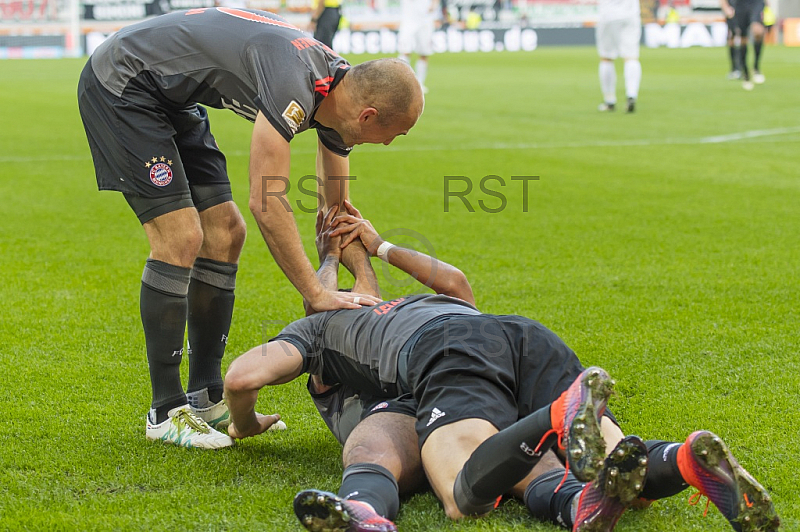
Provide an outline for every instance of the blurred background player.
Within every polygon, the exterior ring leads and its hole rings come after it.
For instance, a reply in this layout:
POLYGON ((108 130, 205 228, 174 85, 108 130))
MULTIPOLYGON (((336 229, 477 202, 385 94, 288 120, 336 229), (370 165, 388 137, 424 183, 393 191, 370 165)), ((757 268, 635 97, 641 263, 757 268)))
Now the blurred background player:
POLYGON ((627 102, 627 112, 634 112, 640 84, 642 71, 639 59, 639 45, 642 33, 640 4, 638 0, 598 0, 598 20, 596 28, 596 43, 600 59, 599 76, 604 102, 597 108, 601 111, 614 111, 616 103, 616 73, 614 61, 621 56, 624 60, 624 74, 627 102))
MULTIPOLYGON (((739 56, 740 52, 739 48, 741 39, 734 16, 728 17, 726 13, 726 22, 728 27, 727 38, 727 45, 729 49, 731 69, 728 75, 728 80, 738 80, 742 78, 741 68, 739 64, 739 56)), ((730 5, 734 5, 732 1, 730 5)))
POLYGON ((665 24, 680 24, 680 15, 674 5, 674 2, 669 2, 668 7, 667 14, 665 20, 665 24))
POLYGON ((721 8, 726 17, 734 19, 736 27, 741 36, 741 43, 739 53, 739 63, 742 72, 743 88, 748 91, 753 89, 755 84, 761 84, 765 82, 765 77, 760 71, 760 61, 765 31, 762 21, 765 4, 764 0, 737 0, 735 8, 726 0, 721 0, 721 8), (747 63, 748 32, 752 34, 753 40, 754 55, 753 74, 751 78, 747 63))
POLYGON ((776 44, 776 35, 773 29, 777 20, 776 18, 775 11, 770 7, 769 3, 765 0, 765 5, 762 18, 762 23, 765 29, 764 41, 769 44, 776 44))
POLYGON ((309 26, 309 31, 312 31, 315 39, 332 48, 333 39, 338 29, 341 18, 341 0, 316 0, 314 3, 314 9, 309 26))
POLYGON ((435 27, 435 19, 438 7, 438 0, 402 0, 402 17, 398 37, 398 49, 400 59, 410 63, 410 54, 415 53, 419 56, 414 66, 415 73, 423 90, 426 94, 428 90, 425 84, 428 66, 428 58, 432 53, 432 40, 435 27))

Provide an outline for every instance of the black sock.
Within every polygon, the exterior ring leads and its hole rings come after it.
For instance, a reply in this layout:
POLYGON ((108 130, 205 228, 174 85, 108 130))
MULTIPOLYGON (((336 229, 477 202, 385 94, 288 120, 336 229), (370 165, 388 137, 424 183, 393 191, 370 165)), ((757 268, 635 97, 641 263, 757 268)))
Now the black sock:
POLYGON ((572 513, 574 497, 579 496, 585 485, 576 479, 570 471, 557 493, 555 491, 564 477, 564 469, 560 468, 541 475, 532 481, 525 491, 524 500, 526 506, 533 516, 543 521, 548 521, 572 530, 574 524, 572 513))
POLYGON ((746 43, 743 42, 740 47, 740 55, 739 53, 740 60, 740 64, 744 79, 749 81, 750 77, 749 74, 749 70, 747 66, 747 51, 748 47, 746 43))
POLYGON ((756 39, 754 42, 754 56, 755 54, 754 63, 754 71, 760 71, 760 62, 761 54, 762 50, 763 40, 756 39))
POLYGON ((207 388, 210 402, 217 403, 222 399, 223 381, 221 375, 221 364, 228 338, 234 304, 234 294, 237 265, 198 257, 191 272, 191 280, 188 291, 188 307, 189 371, 188 392, 194 392, 207 388))
POLYGON ((156 423, 160 423, 167 419, 167 413, 170 409, 188 403, 181 384, 180 365, 182 358, 187 311, 187 293, 189 282, 189 269, 151 259, 147 259, 142 278, 140 298, 140 312, 144 330, 153 397, 151 408, 156 410, 156 423))
POLYGON ((377 464, 364 463, 348 465, 343 474, 342 481, 338 494, 342 498, 365 502, 371 505, 379 515, 391 520, 395 519, 399 510, 399 488, 396 480, 389 470, 377 464))
POLYGON ((555 443, 557 436, 554 432, 535 454, 534 450, 539 444, 542 437, 552 428, 550 418, 550 407, 547 406, 531 414, 489 438, 479 445, 467 461, 457 477, 454 487, 454 499, 463 515, 479 515, 489 511, 498 497, 505 493, 525 477, 537 463, 543 454, 555 443))
POLYGON ((650 500, 656 500, 672 496, 686 489, 689 485, 684 480, 678 468, 677 457, 678 451, 682 444, 656 440, 645 441, 648 451, 648 471, 645 480, 644 488, 639 497, 650 500))
POLYGON ((731 71, 740 70, 737 64, 738 60, 739 52, 738 47, 732 44, 729 48, 730 57, 731 65, 731 71))

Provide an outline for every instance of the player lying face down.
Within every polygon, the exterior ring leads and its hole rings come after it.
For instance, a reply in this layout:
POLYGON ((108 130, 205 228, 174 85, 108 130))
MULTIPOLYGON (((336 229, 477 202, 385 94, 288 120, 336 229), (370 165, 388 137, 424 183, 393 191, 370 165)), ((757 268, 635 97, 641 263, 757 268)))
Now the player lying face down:
MULTIPOLYGON (((748 490, 728 489, 724 499, 713 500, 730 520, 747 517, 752 521, 773 523, 774 512, 765 491, 734 462, 724 445, 708 433, 694 433, 686 445, 655 441, 645 444, 635 437, 625 438, 608 415, 603 416, 612 381, 599 367, 583 371, 574 354, 551 332, 535 322, 516 316, 486 316, 465 302, 442 296, 411 296, 371 310, 376 317, 358 315, 364 311, 322 313, 290 325, 275 340, 242 356, 231 367, 226 382, 233 419, 233 437, 251 436, 265 430, 275 419, 254 414, 253 407, 260 386, 285 382, 305 371, 320 375, 323 382, 343 384, 374 398, 387 397, 363 423, 381 431, 380 416, 396 416, 385 427, 396 434, 384 449, 368 445, 377 432, 355 429, 345 444, 345 473, 340 494, 359 493, 354 502, 313 490, 299 493, 294 509, 309 530, 331 529, 338 522, 342 530, 394 530, 394 525, 379 516, 391 517, 397 510, 397 480, 414 479, 417 462, 410 435, 411 424, 391 397, 406 391, 406 417, 414 416, 424 470, 450 518, 487 513, 500 495, 511 492, 521 497, 534 515, 582 530, 610 530, 628 505, 641 494, 650 499, 674 494, 692 483, 707 492, 720 493, 690 477, 710 454, 728 463, 748 490), (371 339, 399 337, 403 345, 398 349, 389 342, 380 347, 387 360, 397 351, 393 368, 381 365, 382 359, 358 358, 379 348, 371 339), (564 479, 564 468, 544 453, 557 441, 565 448, 571 471, 564 479), (744 513, 735 503, 747 498, 759 501, 757 512, 744 513), (666 456, 648 472, 648 457, 666 456), (399 408, 394 412, 382 411, 385 405, 399 408)), ((382 246, 370 224, 349 213, 339 220, 353 226, 329 233, 334 237, 348 232, 361 238, 373 254, 382 246)), ((386 257, 393 263, 415 257, 414 252, 393 248, 386 257)), ((327 424, 335 426, 336 416, 348 410, 342 404, 327 413, 327 424)), ((332 268, 336 264, 334 250, 322 262, 332 268)))

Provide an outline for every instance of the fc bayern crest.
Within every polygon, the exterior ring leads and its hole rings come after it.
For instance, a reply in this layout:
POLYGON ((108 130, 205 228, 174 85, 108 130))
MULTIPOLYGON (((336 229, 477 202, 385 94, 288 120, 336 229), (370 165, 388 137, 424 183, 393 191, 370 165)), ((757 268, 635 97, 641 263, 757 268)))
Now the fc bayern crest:
POLYGON ((155 186, 162 187, 169 185, 173 178, 173 173, 170 166, 164 163, 156 163, 150 169, 150 179, 155 186))

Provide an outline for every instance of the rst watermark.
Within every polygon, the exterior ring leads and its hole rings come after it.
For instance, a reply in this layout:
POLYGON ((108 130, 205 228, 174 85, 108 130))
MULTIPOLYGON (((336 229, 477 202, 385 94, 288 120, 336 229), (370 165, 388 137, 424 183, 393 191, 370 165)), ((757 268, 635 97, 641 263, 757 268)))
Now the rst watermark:
MULTIPOLYGON (((309 202, 304 203, 301 199, 293 200, 298 211, 306 213, 317 213, 319 206, 325 205, 325 199, 322 190, 337 186, 340 199, 346 197, 348 182, 357 180, 356 176, 328 176, 327 181, 315 175, 311 174, 303 176, 297 180, 297 189, 301 195, 314 199, 313 205, 309 202)), ((287 197, 292 185, 288 177, 281 176, 261 176, 262 194, 261 201, 262 211, 266 212, 268 208, 268 198, 273 197, 277 199, 282 207, 288 212, 295 212, 287 197)))
MULTIPOLYGON (((521 197, 521 211, 525 213, 529 212, 530 182, 540 180, 539 176, 522 175, 510 176, 508 180, 498 175, 487 175, 477 180, 477 191, 473 193, 476 188, 476 181, 468 176, 443 175, 443 212, 451 213, 453 201, 458 200, 454 203, 459 209, 462 205, 469 213, 476 213, 476 207, 486 213, 496 214, 506 210, 509 205, 509 196, 506 188, 516 188, 515 197, 521 197), (479 193, 494 199, 486 201, 479 197, 474 205, 475 195, 479 193)), ((296 184, 297 190, 304 198, 290 201, 287 196, 292 188, 289 178, 282 176, 262 176, 262 211, 267 212, 270 197, 277 199, 279 205, 288 212, 300 211, 306 213, 316 213, 320 205, 326 204, 322 190, 337 187, 340 199, 346 197, 348 182, 357 180, 357 176, 330 176, 325 180, 310 173, 298 179, 296 184), (312 197, 314 201, 305 200, 312 197)))
MULTIPOLYGON (((478 187, 482 193, 495 199, 490 204, 481 199, 477 200, 478 207, 485 213, 498 213, 504 211, 508 205, 507 195, 502 191, 507 185, 506 180, 498 175, 486 175, 479 180, 478 187)), ((474 186, 473 179, 466 176, 444 176, 444 213, 450 212, 451 198, 458 198, 467 210, 472 213, 477 212, 467 196, 472 193, 474 186)), ((540 180, 539 176, 510 176, 510 182, 521 181, 522 212, 529 212, 529 182, 540 180)))

